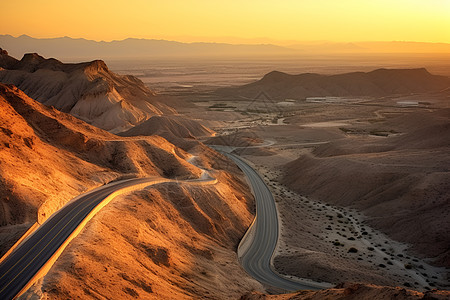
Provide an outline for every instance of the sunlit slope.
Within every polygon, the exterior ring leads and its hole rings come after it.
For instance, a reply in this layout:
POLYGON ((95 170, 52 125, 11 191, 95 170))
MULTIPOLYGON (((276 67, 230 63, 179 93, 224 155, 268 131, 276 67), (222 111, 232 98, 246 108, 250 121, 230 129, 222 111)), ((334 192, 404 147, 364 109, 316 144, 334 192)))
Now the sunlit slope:
POLYGON ((148 119, 152 116, 167 113, 173 113, 175 110, 161 102, 153 91, 149 90, 138 78, 127 75, 119 75, 111 72, 103 61, 97 60, 91 62, 74 64, 66 64, 52 58, 46 59, 35 53, 27 54, 19 61, 11 57, 3 49, 0 59, 0 82, 15 85, 24 91, 27 95, 44 104, 53 106, 62 111, 69 113, 103 129, 115 132, 129 128, 148 119))

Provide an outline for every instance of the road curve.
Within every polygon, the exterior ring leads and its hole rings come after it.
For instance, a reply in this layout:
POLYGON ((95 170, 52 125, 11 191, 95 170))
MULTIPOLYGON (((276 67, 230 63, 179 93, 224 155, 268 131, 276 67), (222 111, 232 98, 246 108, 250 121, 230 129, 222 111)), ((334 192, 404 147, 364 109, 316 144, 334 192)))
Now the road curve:
MULTIPOLYGON (((23 241, 9 256, 4 259, 0 265, 0 299, 12 299, 17 296, 36 279, 35 277, 45 266, 51 259, 57 259, 53 256, 58 254, 70 238, 74 231, 79 230, 89 217, 98 210, 106 199, 111 199, 122 192, 127 192, 155 184, 166 182, 176 182, 173 180, 155 177, 156 178, 144 178, 124 180, 105 185, 78 197, 55 213, 45 222, 28 238, 23 241)), ((202 184, 210 182, 215 184, 216 180, 208 176, 204 176, 205 178, 194 180, 176 181, 196 184, 194 183, 202 184)))
POLYGON ((272 194, 257 172, 244 161, 236 155, 229 153, 221 152, 234 161, 247 177, 252 189, 256 202, 256 215, 255 220, 249 230, 253 231, 251 244, 247 246, 241 257, 241 265, 250 275, 263 284, 289 291, 304 290, 317 290, 323 287, 321 284, 307 283, 302 283, 288 279, 279 275, 274 272, 271 266, 271 261, 278 239, 279 228, 277 211, 272 194))

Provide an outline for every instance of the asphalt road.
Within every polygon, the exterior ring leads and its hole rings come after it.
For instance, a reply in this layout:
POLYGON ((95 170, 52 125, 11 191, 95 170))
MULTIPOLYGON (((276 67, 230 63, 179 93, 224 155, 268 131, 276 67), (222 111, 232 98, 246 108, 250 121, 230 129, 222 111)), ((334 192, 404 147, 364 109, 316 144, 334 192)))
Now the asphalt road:
POLYGON ((255 231, 253 241, 241 258, 241 263, 243 267, 250 275, 263 284, 289 291, 304 290, 317 290, 321 288, 312 284, 311 285, 297 282, 281 276, 277 274, 272 270, 271 263, 271 259, 277 243, 278 237, 279 227, 277 211, 272 194, 258 173, 239 157, 233 154, 221 152, 233 160, 244 173, 247 177, 251 186, 256 202, 256 219, 253 225, 255 231))
POLYGON ((132 179, 120 181, 100 187, 92 192, 81 197, 65 206, 45 222, 26 240, 7 257, 0 265, 0 299, 12 299, 21 291, 32 278, 44 265, 90 212, 108 196, 117 191, 124 188, 139 184, 148 183, 149 185, 162 181, 151 178, 142 178, 140 179, 132 179))
MULTIPOLYGON (((0 265, 0 299, 13 299, 45 264, 94 208, 110 195, 118 190, 140 184, 148 183, 150 185, 156 182, 161 182, 161 179, 149 178, 125 180, 106 185, 80 197, 62 208, 37 229, 33 234, 15 249, 0 265)), ((303 284, 281 277, 272 271, 270 261, 278 239, 278 219, 274 200, 270 191, 258 174, 251 167, 238 157, 232 154, 226 154, 241 168, 251 184, 257 203, 257 218, 255 224, 256 234, 252 244, 243 256, 241 261, 245 270, 257 280, 268 285, 291 291, 302 289, 317 289, 317 287, 303 284)), ((212 179, 208 177, 204 179, 187 181, 188 182, 206 182, 212 179)))

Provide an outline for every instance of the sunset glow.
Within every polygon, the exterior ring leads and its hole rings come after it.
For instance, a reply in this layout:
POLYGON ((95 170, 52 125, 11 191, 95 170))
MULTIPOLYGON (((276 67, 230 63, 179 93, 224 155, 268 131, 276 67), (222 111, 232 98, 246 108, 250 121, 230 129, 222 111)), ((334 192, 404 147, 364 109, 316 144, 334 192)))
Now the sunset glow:
POLYGON ((450 1, 444 0, 370 0, 277 0, 220 1, 216 0, 178 0, 164 1, 142 0, 118 1, 119 0, 69 1, 44 0, 42 1, 19 0, 2 3, 2 17, 0 21, 1 34, 10 34, 16 36, 24 34, 41 38, 66 36, 107 41, 124 39, 129 37, 177 40, 186 42, 197 41, 229 42, 234 43, 270 43, 287 44, 297 41, 334 41, 338 42, 361 41, 410 41, 450 43, 450 1))

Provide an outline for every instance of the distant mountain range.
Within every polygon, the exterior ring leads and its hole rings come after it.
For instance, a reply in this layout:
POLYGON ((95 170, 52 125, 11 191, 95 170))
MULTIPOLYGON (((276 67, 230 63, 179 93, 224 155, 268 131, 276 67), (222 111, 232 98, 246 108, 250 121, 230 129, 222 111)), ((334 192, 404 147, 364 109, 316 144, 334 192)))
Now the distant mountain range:
POLYGON ((273 45, 236 45, 220 43, 183 43, 174 41, 147 39, 139 39, 129 38, 121 41, 101 42, 83 39, 75 39, 67 37, 44 39, 38 39, 23 35, 16 38, 9 35, 0 35, 0 47, 7 50, 14 56, 20 56, 28 52, 38 52, 47 57, 91 59, 98 57, 105 59, 116 58, 183 57, 199 57, 207 56, 212 57, 235 56, 243 56, 285 54, 291 54, 296 52, 295 50, 273 45))
POLYGON ((344 43, 322 42, 297 44, 283 47, 271 44, 237 44, 215 43, 186 43, 163 40, 130 38, 123 40, 107 42, 73 38, 67 37, 39 39, 24 35, 17 37, 9 35, 0 35, 0 47, 9 51, 13 56, 20 57, 25 53, 36 52, 47 57, 57 57, 61 59, 93 59, 100 57, 105 59, 120 58, 136 58, 213 57, 221 58, 234 57, 261 57, 286 55, 290 56, 328 54, 349 54, 390 53, 433 53, 450 54, 450 44, 442 43, 396 42, 370 42, 344 43))
POLYGON ((254 98, 262 92, 274 99, 284 99, 288 98, 297 99, 303 99, 307 97, 318 97, 335 96, 339 97, 352 96, 384 96, 398 94, 403 94, 433 92, 450 88, 450 77, 433 75, 423 68, 417 69, 380 69, 369 72, 355 72, 343 74, 331 75, 324 75, 309 73, 294 75, 276 71, 271 72, 265 75, 261 80, 243 86, 224 88, 217 91, 221 94, 254 98))
POLYGON ((298 44, 287 46, 291 49, 296 49, 306 53, 326 53, 331 54, 335 53, 340 54, 381 54, 416 53, 431 53, 450 54, 450 44, 446 43, 408 42, 410 41, 399 41, 379 42, 370 41, 366 42, 343 43, 323 42, 298 44))

